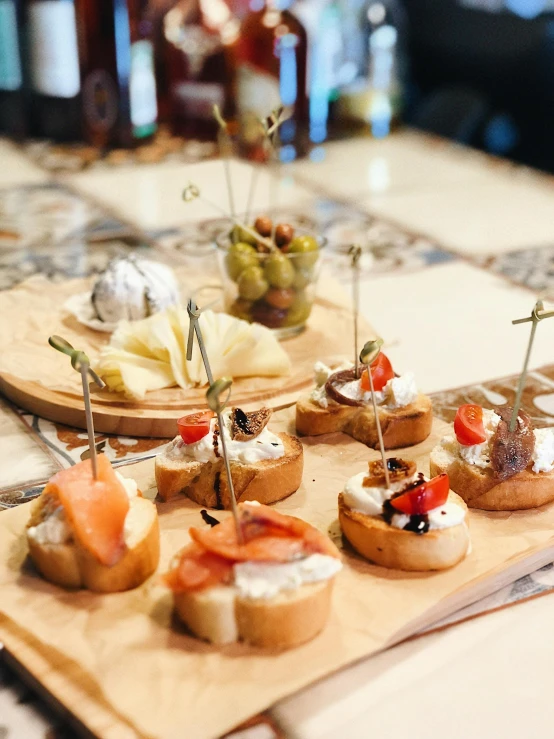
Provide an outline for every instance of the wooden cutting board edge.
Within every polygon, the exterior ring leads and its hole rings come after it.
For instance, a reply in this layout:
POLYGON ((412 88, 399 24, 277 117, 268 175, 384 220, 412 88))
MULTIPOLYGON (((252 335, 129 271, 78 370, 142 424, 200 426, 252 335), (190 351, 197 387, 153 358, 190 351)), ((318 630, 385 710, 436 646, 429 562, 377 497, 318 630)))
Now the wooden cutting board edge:
MULTIPOLYGON (((185 413, 203 409, 204 404, 184 400, 182 405, 143 407, 134 404, 96 403, 92 398, 92 407, 95 430, 102 433, 135 437, 164 438, 174 438, 176 431, 176 420, 185 413)), ((0 391, 13 403, 31 413, 54 422, 82 429, 86 429, 86 417, 82 399, 76 396, 51 390, 31 381, 22 380, 7 374, 0 374, 0 391)), ((239 396, 236 401, 246 410, 252 410, 260 407, 261 402, 266 404, 275 411, 288 407, 296 401, 302 389, 306 389, 314 383, 309 377, 301 388, 298 384, 291 390, 274 395, 270 393, 254 393, 253 399, 239 396)))

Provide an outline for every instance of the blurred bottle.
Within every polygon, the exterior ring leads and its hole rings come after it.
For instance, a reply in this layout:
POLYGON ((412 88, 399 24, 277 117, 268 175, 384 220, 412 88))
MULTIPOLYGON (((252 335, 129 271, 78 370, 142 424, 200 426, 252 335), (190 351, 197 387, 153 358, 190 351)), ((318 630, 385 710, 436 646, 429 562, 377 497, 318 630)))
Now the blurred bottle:
POLYGON ((356 0, 344 0, 343 10, 344 52, 343 64, 339 75, 340 93, 336 112, 348 131, 361 127, 368 129, 377 138, 387 135, 400 118, 406 86, 407 65, 406 46, 407 25, 404 10, 399 0, 371 0, 363 2, 356 0))
POLYGON ((73 0, 27 0, 27 18, 30 84, 30 112, 31 130, 33 134, 57 140, 79 140, 82 136, 81 113, 81 86, 77 30, 76 9, 73 0))
POLYGON ((312 144, 321 144, 327 139, 334 112, 333 108, 338 98, 338 86, 343 53, 343 43, 340 8, 335 0, 297 0, 292 9, 306 28, 308 40, 307 75, 307 88, 309 104, 309 139, 312 144))
POLYGON ((154 71, 154 58, 150 24, 142 19, 147 0, 80 0, 78 20, 81 33, 81 64, 83 72, 82 106, 85 138, 94 145, 101 147, 117 146, 130 147, 147 141, 156 132, 157 116, 156 85, 154 71))
POLYGON ((238 36, 239 24, 223 0, 182 0, 165 15, 164 23, 165 54, 171 124, 175 134, 198 139, 216 139, 218 126, 213 116, 214 105, 218 106, 225 119, 235 116, 235 82, 234 45, 238 36))
POLYGON ((26 129, 25 99, 22 55, 22 48, 23 8, 21 0, 0 0, 0 132, 19 138, 24 136, 26 129))
POLYGON ((260 120, 281 104, 286 107, 288 116, 281 126, 279 132, 279 156, 282 161, 291 161, 305 153, 308 148, 308 111, 306 91, 307 35, 303 25, 288 9, 290 0, 250 0, 250 11, 245 17, 241 25, 240 36, 237 46, 237 92, 240 144, 242 154, 252 159, 263 160, 265 156, 260 120))

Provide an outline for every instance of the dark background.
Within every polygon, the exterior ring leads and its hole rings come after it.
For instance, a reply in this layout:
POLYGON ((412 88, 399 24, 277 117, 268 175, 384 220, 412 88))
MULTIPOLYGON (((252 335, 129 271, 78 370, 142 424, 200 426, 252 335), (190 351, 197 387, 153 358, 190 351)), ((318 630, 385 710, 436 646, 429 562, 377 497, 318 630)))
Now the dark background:
POLYGON ((478 0, 464 4, 455 0, 403 0, 408 15, 410 78, 405 120, 419 127, 545 170, 554 172, 554 12, 547 7, 552 4, 536 0, 515 0, 504 4, 516 8, 520 15, 507 9, 493 12, 480 8, 478 0))

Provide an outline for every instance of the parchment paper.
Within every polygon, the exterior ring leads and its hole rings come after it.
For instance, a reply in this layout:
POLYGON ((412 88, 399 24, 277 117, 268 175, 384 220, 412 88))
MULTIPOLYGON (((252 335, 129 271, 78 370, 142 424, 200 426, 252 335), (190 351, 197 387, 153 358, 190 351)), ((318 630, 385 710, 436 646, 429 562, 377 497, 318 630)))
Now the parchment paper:
MULTIPOLYGON (((72 280, 59 284, 53 284, 41 276, 34 276, 11 290, 0 293, 0 344, 3 348, 0 354, 0 375, 18 378, 55 391, 80 398, 82 394, 80 375, 70 370, 68 358, 48 346, 47 339, 51 334, 60 334, 76 347, 85 351, 93 360, 110 337, 82 325, 63 305, 70 296, 89 290, 93 280, 72 280)), ((327 361, 339 360, 352 355, 352 333, 344 329, 351 324, 351 312, 346 298, 336 283, 323 277, 319 285, 317 299, 305 331, 298 336, 285 341, 282 345, 291 357, 293 369, 290 375, 276 378, 239 378, 234 382, 233 395, 236 402, 273 398, 278 399, 271 407, 282 406, 295 401, 299 393, 313 384, 313 364, 316 359, 327 361)), ((176 387, 148 393, 142 403, 105 391, 92 391, 93 406, 111 405, 136 409, 184 407, 190 402, 196 407, 205 403, 205 388, 180 389, 176 387)), ((203 277, 181 267, 175 269, 179 281, 186 279, 187 291, 201 287, 203 277)), ((367 324, 360 320, 360 341, 364 342, 373 335, 367 324)))
MULTIPOLYGON (((344 548, 344 569, 337 579, 331 618, 324 632, 311 642, 288 652, 269 653, 239 644, 217 649, 191 637, 172 619, 170 595, 154 579, 131 593, 101 596, 85 592, 69 593, 42 581, 25 562, 26 554, 23 532, 29 513, 28 506, 21 506, 0 515, 0 612, 48 648, 71 662, 74 679, 88 694, 101 694, 114 711, 143 735, 166 739, 216 737, 285 696, 355 660, 376 652, 502 584, 503 573, 520 576, 553 556, 554 505, 522 513, 469 512, 473 550, 466 560, 448 572, 419 574, 388 570, 371 565, 344 548)), ((337 496, 347 478, 362 470, 375 453, 343 434, 304 439, 305 467, 301 490, 276 506, 281 510, 304 518, 331 535, 341 545, 336 518, 337 496)), ((202 524, 198 507, 185 499, 158 505, 162 534, 162 572, 171 556, 187 541, 187 527, 202 524)), ((126 468, 125 475, 134 477, 149 496, 154 495, 153 461, 149 460, 126 468)), ((444 431, 445 423, 435 422, 432 436, 423 445, 404 451, 404 457, 415 459, 426 473, 429 450, 444 431)), ((290 425, 291 411, 276 415, 274 428, 290 425)), ((79 714, 78 704, 71 707, 79 714)))

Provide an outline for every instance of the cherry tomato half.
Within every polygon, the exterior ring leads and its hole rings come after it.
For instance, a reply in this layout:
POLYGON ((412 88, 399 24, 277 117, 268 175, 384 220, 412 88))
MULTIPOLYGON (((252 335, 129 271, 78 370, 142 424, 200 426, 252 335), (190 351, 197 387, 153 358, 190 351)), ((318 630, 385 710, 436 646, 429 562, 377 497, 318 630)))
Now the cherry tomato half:
POLYGON ((179 419, 177 423, 179 432, 185 444, 190 444, 198 441, 208 434, 210 429, 210 422, 215 414, 211 410, 187 415, 179 419))
POLYGON ((447 500, 449 491, 449 479, 447 474, 443 473, 429 481, 422 483, 403 494, 391 499, 391 503, 394 508, 408 515, 421 515, 444 504, 447 500))
POLYGON ((454 422, 454 430, 458 441, 461 445, 470 446, 482 443, 486 441, 486 435, 484 430, 483 417, 483 410, 481 406, 474 404, 465 404, 459 407, 454 422))
MULTIPOLYGON (((376 359, 370 366, 372 375, 373 383, 375 391, 381 391, 389 380, 395 377, 390 361, 386 355, 381 352, 376 359)), ((371 389, 367 368, 362 372, 361 379, 361 387, 365 392, 369 392, 371 389)))

